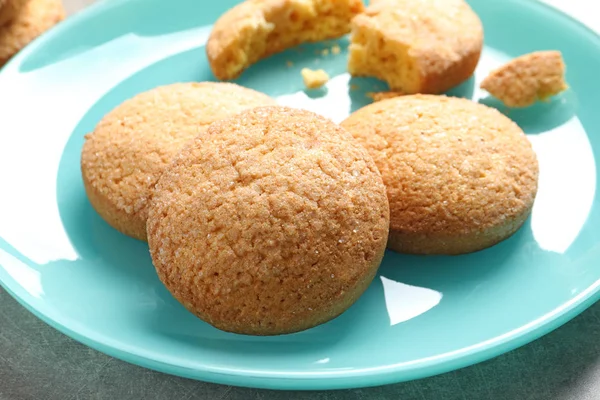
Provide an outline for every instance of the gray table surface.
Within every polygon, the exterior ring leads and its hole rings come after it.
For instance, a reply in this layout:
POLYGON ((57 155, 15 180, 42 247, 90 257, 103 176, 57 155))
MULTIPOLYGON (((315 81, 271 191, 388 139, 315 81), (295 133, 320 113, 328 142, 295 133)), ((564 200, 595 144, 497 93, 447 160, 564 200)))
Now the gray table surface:
MULTIPOLYGON (((231 387, 178 378, 131 365, 98 352, 78 343, 46 325, 23 308, 0 288, 0 400, 46 399, 50 400, 91 399, 125 400, 130 399, 189 399, 242 400, 300 399, 331 400, 402 399, 469 400, 473 399, 514 400, 600 400, 600 307, 598 303, 564 326, 533 343, 489 361, 467 368, 431 378, 400 384, 365 389, 321 392, 282 392, 231 387)), ((67 10, 73 13, 94 0, 65 0, 67 10)), ((570 0, 570 7, 583 6, 582 0, 570 0)), ((555 4, 562 0, 547 0, 555 4)))

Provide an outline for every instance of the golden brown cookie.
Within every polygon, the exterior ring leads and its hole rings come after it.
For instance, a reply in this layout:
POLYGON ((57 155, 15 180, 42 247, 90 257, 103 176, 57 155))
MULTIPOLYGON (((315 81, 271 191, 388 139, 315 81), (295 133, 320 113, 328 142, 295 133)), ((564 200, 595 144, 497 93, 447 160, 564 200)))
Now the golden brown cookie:
POLYGON ((387 82, 391 90, 409 94, 416 93, 441 93, 461 83, 470 77, 478 64, 483 44, 483 28, 480 20, 464 0, 379 0, 371 4, 364 13, 353 18, 348 70, 353 76, 373 76, 387 82))
POLYGON ((207 129, 208 125, 220 119, 253 107, 274 104, 274 100, 264 94, 233 84, 204 82, 200 83, 180 83, 159 87, 140 94, 126 101, 105 116, 91 134, 87 135, 82 151, 81 165, 84 184, 89 200, 98 213, 114 228, 125 234, 146 241, 146 230, 147 208, 153 186, 166 166, 186 142, 207 129))
POLYGON ((390 228, 389 247, 399 252, 421 254, 458 254, 476 251, 493 245, 507 238, 517 231, 530 214, 537 191, 538 173, 538 162, 529 140, 517 125, 497 110, 465 99, 431 95, 410 95, 377 102, 357 111, 341 124, 370 151, 381 173, 386 186, 390 205, 390 228))
POLYGON ((0 27, 0 67, 5 64, 8 60, 24 47, 40 35, 62 20, 65 16, 64 9, 61 0, 27 0, 14 15, 11 21, 0 27))
POLYGON ((4 25, 14 19, 14 18, 20 10, 25 4, 28 0, 0 0, 0 27, 4 25))
POLYGON ((205 321, 222 330, 252 335, 273 335, 300 331, 323 323, 339 315, 354 303, 373 280, 384 253, 388 233, 389 209, 382 179, 371 157, 347 132, 332 122, 311 112, 283 107, 260 107, 216 123, 184 149, 161 177, 156 187, 148 218, 148 237, 152 259, 161 280, 176 298, 189 310, 205 321))
POLYGON ((480 87, 510 107, 526 107, 532 105, 539 100, 545 100, 569 88, 564 80, 565 66, 562 55, 559 51, 539 51, 520 56, 493 71, 485 78, 480 87))
POLYGON ((364 9, 362 0, 246 0, 221 16, 214 26, 206 47, 208 59, 214 75, 221 80, 235 79, 247 68, 258 60, 305 42, 313 42, 340 37, 350 31, 350 20, 364 9))

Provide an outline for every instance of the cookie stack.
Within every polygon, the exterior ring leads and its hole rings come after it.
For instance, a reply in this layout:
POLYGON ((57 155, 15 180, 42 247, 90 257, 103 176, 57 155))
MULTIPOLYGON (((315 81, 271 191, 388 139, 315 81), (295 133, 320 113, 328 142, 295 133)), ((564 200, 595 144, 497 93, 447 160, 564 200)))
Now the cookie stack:
POLYGON ((64 10, 61 0, 0 0, 0 67, 2 66, 19 51, 36 38, 59 22, 64 18, 64 10))
MULTIPOLYGON (((374 278, 387 248, 401 253, 458 255, 485 249, 513 235, 530 215, 537 191, 538 161, 529 140, 515 123, 495 109, 464 99, 448 97, 441 93, 468 79, 476 69, 483 45, 483 30, 480 20, 463 0, 374 0, 367 9, 357 0, 248 0, 228 11, 215 25, 207 46, 207 58, 216 77, 224 81, 237 77, 255 61, 303 42, 330 39, 352 32, 348 68, 352 75, 377 77, 388 82, 391 91, 380 100, 355 112, 339 125, 312 112, 280 106, 267 95, 227 82, 180 83, 159 87, 129 99, 105 116, 87 137, 80 156, 84 186, 92 206, 115 230, 147 242, 158 276, 175 298, 197 317, 220 329, 241 334, 272 335, 301 331, 329 321, 348 309, 362 295, 374 278)), ((500 79, 503 85, 527 83, 529 100, 564 91, 563 68, 536 67, 535 60, 548 58, 532 57, 509 66, 514 80, 500 79), (513 72, 523 64, 531 71, 527 76, 513 72)), ((504 77, 500 68, 494 76, 504 77)))
POLYGON ((371 156, 347 131, 330 121, 311 112, 276 106, 268 96, 234 84, 205 82, 175 84, 157 88, 128 100, 107 115, 87 137, 82 152, 81 165, 85 189, 94 208, 113 227, 130 236, 149 241, 152 258, 160 279, 177 299, 192 312, 218 328, 232 332, 261 335, 281 334, 303 330, 330 320, 346 310, 366 289, 374 277, 385 252, 389 223, 389 206, 382 178, 371 156))

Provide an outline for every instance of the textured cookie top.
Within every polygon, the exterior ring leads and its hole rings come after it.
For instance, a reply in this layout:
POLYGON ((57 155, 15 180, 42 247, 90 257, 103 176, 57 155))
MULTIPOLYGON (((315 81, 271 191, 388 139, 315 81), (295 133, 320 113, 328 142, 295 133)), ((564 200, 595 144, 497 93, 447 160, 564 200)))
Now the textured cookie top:
POLYGON ((206 48, 211 67, 216 77, 223 80, 234 79, 248 66, 262 58, 307 41, 312 42, 338 37, 350 32, 350 20, 365 8, 361 0, 246 0, 229 10, 218 19, 213 28, 206 48))
POLYGON ((180 83, 159 87, 140 94, 124 102, 109 113, 100 121, 93 133, 86 136, 81 160, 84 177, 101 196, 108 198, 117 209, 128 215, 145 220, 147 215, 147 207, 152 188, 165 167, 186 142, 205 130, 211 123, 240 111, 260 105, 274 104, 274 100, 264 94, 233 84, 204 82, 202 83, 180 83))
POLYGON ((4 64, 14 55, 28 44, 34 39, 63 19, 65 15, 61 0, 27 0, 14 15, 11 21, 0 27, 0 67, 4 64))
POLYGON ((491 72, 489 76, 481 83, 481 87, 510 107, 526 107, 532 105, 539 99, 543 100, 567 89, 567 85, 564 80, 565 66, 562 55, 559 51, 538 51, 518 57, 491 72))
POLYGON ((181 302, 211 324, 230 330, 252 333, 273 333, 299 330, 328 314, 337 302, 348 302, 347 296, 356 296, 356 286, 374 276, 387 241, 389 210, 382 179, 373 161, 364 148, 356 144, 348 133, 335 124, 311 112, 281 107, 261 107, 214 124, 181 153, 157 184, 148 220, 148 237, 153 261, 162 280, 181 302))
POLYGON ((516 217, 532 205, 537 189, 538 165, 536 156, 528 139, 517 125, 495 109, 465 99, 428 95, 413 95, 394 98, 375 103, 357 111, 342 123, 370 152, 380 170, 388 192, 391 216, 391 229, 399 232, 459 234, 466 234, 502 224, 504 220, 516 217))
POLYGON ((385 37, 386 41, 405 46, 409 49, 409 55, 417 60, 419 68, 431 73, 437 70, 446 70, 451 65, 469 55, 480 51, 483 40, 483 28, 479 18, 464 0, 376 0, 361 14, 354 18, 353 25, 361 31, 374 31, 385 37))

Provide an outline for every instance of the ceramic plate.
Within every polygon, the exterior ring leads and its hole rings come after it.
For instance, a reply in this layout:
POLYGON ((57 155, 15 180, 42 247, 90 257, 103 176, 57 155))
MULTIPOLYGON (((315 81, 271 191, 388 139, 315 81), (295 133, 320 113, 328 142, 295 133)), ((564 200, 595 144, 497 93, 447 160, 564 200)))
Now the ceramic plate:
MULTIPOLYGON (((315 389, 369 386, 425 377, 479 362, 534 340, 577 315, 600 297, 600 201, 595 192, 598 180, 596 160, 600 154, 600 123, 599 102, 600 40, 594 33, 554 10, 530 0, 471 0, 485 26, 486 47, 475 76, 450 93, 499 106, 477 87, 489 70, 517 55, 540 49, 561 49, 567 62, 570 90, 550 101, 524 110, 503 110, 525 130, 538 153, 541 171, 539 193, 530 221, 512 238, 488 250, 458 257, 413 257, 387 252, 378 276, 364 296, 347 312, 329 323, 301 333, 276 337, 251 337, 220 332, 188 313, 159 282, 150 260, 147 245, 115 232, 94 212, 85 196, 78 162, 84 134, 91 131, 104 114, 124 100, 144 90, 173 82, 213 80, 206 59, 204 46, 213 21, 236 1, 158 0, 112 0, 99 3, 64 22, 31 45, 0 72, 0 279, 4 287, 29 310, 62 332, 98 350, 139 365, 177 375, 228 384, 285 389, 315 389)), ((252 66, 237 82, 276 97, 283 104, 315 110, 337 121, 370 101, 365 93, 385 89, 379 81, 350 78, 346 72, 346 55, 317 55, 332 42, 293 49, 252 66), (324 91, 304 93, 300 70, 304 66, 323 68, 333 77, 324 91)), ((345 49, 347 39, 338 42, 345 49)))

